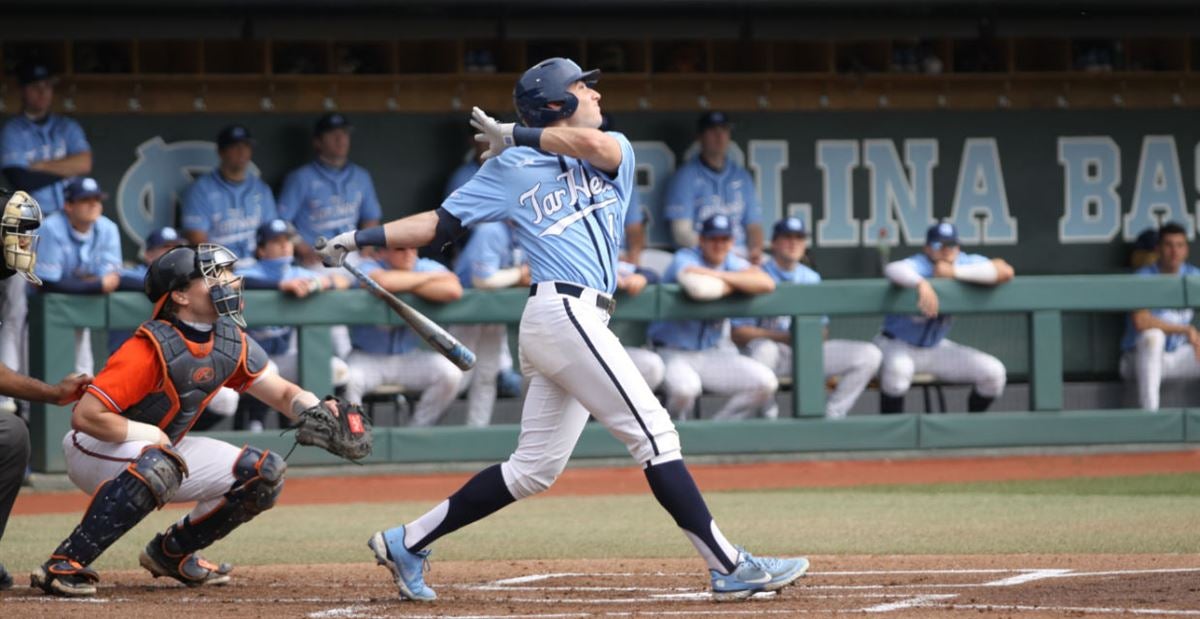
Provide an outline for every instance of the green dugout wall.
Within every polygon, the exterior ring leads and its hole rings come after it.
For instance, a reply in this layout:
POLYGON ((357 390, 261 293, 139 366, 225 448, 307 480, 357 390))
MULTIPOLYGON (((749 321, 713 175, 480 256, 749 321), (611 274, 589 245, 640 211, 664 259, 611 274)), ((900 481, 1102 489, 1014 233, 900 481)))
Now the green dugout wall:
MULTIPOLYGON (((819 285, 784 287, 769 295, 700 303, 690 301, 673 285, 650 287, 636 298, 619 297, 615 321, 743 316, 793 315, 795 360, 792 416, 772 421, 760 420, 726 423, 695 421, 678 425, 688 454, 750 454, 816 451, 929 449, 975 447, 1200 442, 1200 410, 1162 410, 1154 414, 1139 410, 1063 411, 1063 386, 1064 344, 1064 312, 1123 312, 1143 307, 1186 307, 1200 304, 1200 278, 1114 276, 1026 276, 998 288, 974 287, 950 281, 935 281, 943 310, 992 328, 989 333, 971 332, 969 342, 985 347, 1011 345, 1014 338, 1024 338, 1027 358, 1015 376, 1031 383, 1028 411, 972 415, 855 416, 841 421, 825 421, 821 349, 822 315, 831 316, 834 325, 848 317, 912 311, 916 293, 892 287, 882 280, 829 281, 819 285), (993 321, 981 318, 996 314, 1022 317, 1027 328, 1014 330, 1009 316, 993 321)), ((246 316, 251 325, 285 324, 299 327, 301 384, 317 393, 329 392, 330 324, 403 324, 380 300, 358 290, 328 293, 300 301, 269 291, 247 291, 246 316)), ((150 314, 150 304, 137 292, 92 297, 46 294, 30 298, 30 373, 53 382, 73 370, 74 329, 130 329, 150 314)), ((376 449, 369 462, 438 462, 505 458, 516 443, 517 425, 499 425, 481 429, 454 427, 376 429, 376 449)), ((441 306, 410 299, 411 304, 441 323, 518 322, 527 291, 512 289, 492 292, 469 290, 459 302, 441 306)), ((35 469, 54 473, 65 468, 60 442, 70 425, 70 408, 38 404, 33 406, 32 429, 35 469)), ((610 457, 624 455, 624 447, 594 423, 587 428, 576 450, 577 457, 610 457)), ((210 435, 238 444, 246 442, 273 449, 289 449, 291 437, 221 431, 210 435)), ((296 465, 334 463, 334 458, 317 449, 299 448, 289 461, 296 465)), ((1096 354, 1117 355, 1114 339, 1110 348, 1095 344, 1096 354)), ((1091 337, 1070 331, 1071 337, 1091 337)))

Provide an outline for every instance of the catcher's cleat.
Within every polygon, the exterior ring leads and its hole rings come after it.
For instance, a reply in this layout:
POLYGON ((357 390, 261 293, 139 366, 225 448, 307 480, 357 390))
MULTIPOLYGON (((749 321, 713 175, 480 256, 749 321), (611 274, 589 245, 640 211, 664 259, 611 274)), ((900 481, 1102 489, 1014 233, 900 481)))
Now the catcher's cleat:
POLYGON ((66 597, 90 597, 96 594, 95 583, 99 581, 99 576, 96 571, 77 562, 60 556, 54 556, 32 572, 30 582, 32 587, 38 588, 48 594, 66 597))
POLYGON ((738 564, 730 574, 722 574, 714 570, 710 570, 712 581, 712 596, 715 601, 731 601, 748 599, 758 592, 767 592, 776 591, 790 584, 805 574, 809 566, 809 561, 805 558, 785 558, 755 557, 742 549, 738 564))
POLYGON ((404 535, 404 527, 400 526, 386 531, 376 532, 368 542, 368 546, 374 553, 378 564, 387 567, 391 573, 402 598, 424 602, 434 601, 437 597, 435 592, 424 583, 423 572, 428 569, 428 557, 430 553, 428 549, 415 553, 406 549, 403 543, 404 535))
POLYGON ((233 570, 233 566, 227 563, 213 564, 197 553, 182 555, 173 555, 165 550, 163 546, 164 535, 158 533, 139 556, 139 563, 156 578, 164 576, 172 578, 190 587, 226 585, 230 580, 229 574, 233 570))

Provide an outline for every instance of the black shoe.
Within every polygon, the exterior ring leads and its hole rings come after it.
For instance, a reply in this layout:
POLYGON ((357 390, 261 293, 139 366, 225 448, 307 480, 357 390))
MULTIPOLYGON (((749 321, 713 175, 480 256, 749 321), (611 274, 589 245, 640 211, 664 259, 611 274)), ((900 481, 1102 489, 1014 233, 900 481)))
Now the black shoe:
POLYGON ((170 577, 190 587, 226 585, 230 580, 229 573, 234 569, 229 563, 212 564, 197 553, 182 555, 172 555, 163 547, 164 535, 158 533, 139 556, 139 564, 157 578, 163 576, 170 577))
POLYGON ((39 567, 31 575, 31 587, 36 587, 48 594, 66 597, 90 597, 96 594, 95 583, 99 581, 99 575, 95 570, 61 556, 55 556, 39 567))
POLYGON ((10 589, 14 586, 14 581, 12 577, 2 564, 0 564, 0 591, 10 589))

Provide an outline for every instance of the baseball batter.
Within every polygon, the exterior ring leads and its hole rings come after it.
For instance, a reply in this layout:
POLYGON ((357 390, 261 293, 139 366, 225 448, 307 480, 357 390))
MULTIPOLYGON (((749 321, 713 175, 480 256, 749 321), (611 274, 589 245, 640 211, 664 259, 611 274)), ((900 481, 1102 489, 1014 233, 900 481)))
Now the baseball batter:
POLYGON ((93 497, 79 525, 31 576, 31 584, 49 594, 73 597, 94 596, 99 575, 89 565, 150 512, 172 502, 196 502, 194 510, 151 540, 140 556, 140 564, 156 577, 169 576, 189 586, 226 584, 232 566, 211 563, 197 553, 272 506, 282 490, 286 464, 281 456, 252 446, 237 447, 211 438, 188 436, 188 432, 219 388, 225 385, 250 394, 295 419, 305 410, 323 405, 315 395, 266 370, 267 353, 243 333, 241 283, 231 270, 237 256, 221 245, 205 244, 172 248, 150 265, 144 291, 155 305, 153 317, 111 356, 72 412, 72 430, 63 437, 69 479, 93 497))
MULTIPOLYGON (((824 374, 826 378, 838 377, 837 385, 827 399, 825 416, 830 419, 843 419, 878 370, 882 359, 881 351, 873 343, 839 339, 826 339, 823 345, 824 374)), ((733 319, 732 340, 744 349, 747 355, 774 370, 777 376, 790 375, 793 365, 791 344, 791 316, 781 316, 756 319, 733 319)), ((807 248, 807 230, 802 220, 795 217, 787 217, 775 223, 772 238, 772 256, 762 269, 777 282, 783 284, 818 284, 822 279, 816 271, 801 263, 807 248)))
POLYGON ((410 523, 377 533, 368 542, 378 561, 390 570, 403 598, 429 602, 437 597, 424 581, 423 568, 433 541, 519 500, 546 490, 559 477, 590 415, 617 437, 642 466, 651 490, 708 564, 715 599, 746 599, 758 591, 781 589, 804 574, 808 560, 757 558, 731 544, 717 526, 681 457, 679 437, 670 419, 607 324, 617 283, 617 255, 634 178, 634 154, 630 142, 620 133, 599 131, 601 94, 594 89, 599 71, 584 72, 571 60, 553 57, 527 69, 514 88, 514 101, 523 126, 498 122, 476 107, 473 123, 490 145, 487 161, 473 178, 446 199, 441 207, 371 229, 337 235, 322 251, 327 264, 340 264, 347 253, 365 246, 416 247, 433 243, 439 247, 462 233, 463 227, 486 221, 509 221, 528 259, 533 285, 519 326, 519 357, 530 384, 524 403, 518 447, 507 461, 481 471, 450 497, 410 523))
MULTIPOLYGON (((1190 308, 1157 308, 1137 310, 1129 315, 1122 343, 1121 373, 1125 378, 1136 378, 1139 404, 1144 410, 1155 411, 1159 410, 1161 381, 1165 379, 1200 379, 1200 332, 1192 325, 1194 310, 1190 308)), ((1189 251, 1186 229, 1175 223, 1167 223, 1158 232, 1158 261, 1137 270, 1136 274, 1144 276, 1167 276, 1182 277, 1200 274, 1200 269, 1187 262, 1189 251)))
POLYGON ((946 339, 952 325, 952 316, 939 313, 937 294, 927 279, 939 277, 983 285, 1000 285, 1014 278, 1014 269, 1003 259, 989 259, 981 255, 960 253, 956 228, 948 222, 939 222, 928 229, 923 253, 887 264, 883 274, 896 285, 917 289, 920 316, 888 315, 875 342, 884 354, 880 372, 881 413, 898 413, 903 411, 904 396, 910 387, 914 372, 930 373, 940 380, 973 384, 973 389, 968 400, 968 412, 984 412, 1002 392, 1006 384, 1005 366, 994 356, 946 339))

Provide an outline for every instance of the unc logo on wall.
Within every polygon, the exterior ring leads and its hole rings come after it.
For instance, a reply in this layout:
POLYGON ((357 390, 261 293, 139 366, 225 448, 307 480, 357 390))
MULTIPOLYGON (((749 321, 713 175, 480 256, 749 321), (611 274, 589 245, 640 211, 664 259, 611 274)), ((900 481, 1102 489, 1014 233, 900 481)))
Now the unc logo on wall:
MULTIPOLYGON (((151 231, 164 226, 176 226, 182 199, 187 189, 196 178, 211 171, 219 162, 215 143, 211 141, 191 140, 167 143, 158 135, 139 145, 136 150, 137 159, 124 173, 116 191, 115 204, 121 226, 128 237, 142 247, 151 231)), ((259 175, 257 167, 251 162, 248 172, 259 175)))

